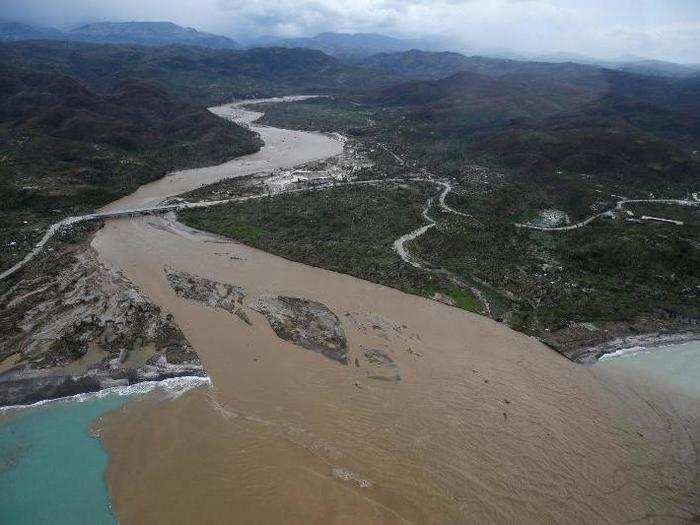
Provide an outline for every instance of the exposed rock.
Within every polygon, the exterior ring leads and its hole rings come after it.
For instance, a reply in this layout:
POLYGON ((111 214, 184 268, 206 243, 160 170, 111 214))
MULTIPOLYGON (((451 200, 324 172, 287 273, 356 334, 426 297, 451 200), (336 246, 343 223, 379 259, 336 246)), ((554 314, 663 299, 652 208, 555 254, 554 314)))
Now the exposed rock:
POLYGON ((79 393, 96 391, 107 387, 188 375, 205 375, 198 357, 170 315, 166 315, 136 290, 122 276, 102 266, 87 242, 64 246, 54 254, 48 254, 3 284, 0 299, 0 405, 22 404, 79 393))
POLYGON ((363 353, 363 359, 371 369, 367 374, 369 379, 392 382, 396 382, 401 381, 401 377, 399 367, 387 353, 382 350, 375 349, 371 349, 363 353))
POLYGON ((167 267, 164 270, 170 285, 177 295, 192 300, 199 302, 214 308, 219 308, 236 315, 247 324, 252 324, 243 310, 243 300, 246 296, 245 290, 241 287, 226 283, 211 280, 184 272, 177 272, 167 267))
POLYGON ((259 296, 249 307, 265 316, 278 337, 347 365, 347 342, 343 329, 337 316, 323 304, 301 298, 277 296, 259 296))
POLYGON ((117 386, 126 386, 145 381, 158 381, 170 378, 190 376, 203 376, 207 375, 200 364, 175 364, 168 362, 167 357, 161 353, 155 363, 148 363, 137 368, 96 366, 85 373, 75 375, 61 374, 55 369, 35 370, 28 364, 22 365, 0 375, 0 406, 31 404, 43 400, 93 392, 117 386))
POLYGON ((242 310, 236 310, 235 314, 244 322, 249 325, 252 325, 250 319, 246 313, 242 310))
POLYGON ((700 325, 696 318, 679 318, 658 314, 652 318, 640 318, 622 321, 572 323, 568 326, 555 331, 538 334, 540 340, 571 360, 583 364, 592 364, 605 354, 613 353, 625 348, 637 346, 654 347, 700 339, 700 325))
POLYGON ((583 364, 592 364, 602 357, 607 354, 613 354, 626 349, 637 348, 651 348, 685 343, 692 341, 696 341, 700 339, 700 333, 696 331, 686 331, 688 332, 666 333, 662 333, 658 332, 624 337, 609 340, 594 346, 570 349, 560 352, 573 361, 583 364))

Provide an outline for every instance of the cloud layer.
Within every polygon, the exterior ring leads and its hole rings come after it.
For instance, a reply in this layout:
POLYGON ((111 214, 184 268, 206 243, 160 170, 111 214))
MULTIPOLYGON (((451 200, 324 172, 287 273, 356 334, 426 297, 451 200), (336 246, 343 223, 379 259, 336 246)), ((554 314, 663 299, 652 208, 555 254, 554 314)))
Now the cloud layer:
POLYGON ((202 30, 241 38, 259 35, 304 36, 326 31, 361 32, 376 32, 399 36, 441 35, 459 42, 465 50, 477 52, 502 49, 528 54, 563 52, 576 52, 601 57, 613 57, 626 54, 700 63, 700 2, 696 0, 347 0, 148 0, 3 0, 0 10, 0 17, 66 28, 92 21, 111 20, 167 20, 202 30))

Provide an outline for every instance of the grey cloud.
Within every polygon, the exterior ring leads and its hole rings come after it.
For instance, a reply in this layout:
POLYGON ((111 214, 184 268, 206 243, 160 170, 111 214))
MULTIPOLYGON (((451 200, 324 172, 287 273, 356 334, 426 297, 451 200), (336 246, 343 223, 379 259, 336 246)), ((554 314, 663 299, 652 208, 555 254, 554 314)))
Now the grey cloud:
POLYGON ((395 36, 440 35, 463 42, 468 51, 478 52, 506 48, 523 53, 576 52, 605 57, 631 53, 660 58, 700 62, 700 3, 693 0, 469 0, 148 0, 1 0, 0 17, 63 27, 99 20, 170 20, 178 24, 235 37, 274 34, 282 36, 303 36, 325 31, 380 32, 395 36))

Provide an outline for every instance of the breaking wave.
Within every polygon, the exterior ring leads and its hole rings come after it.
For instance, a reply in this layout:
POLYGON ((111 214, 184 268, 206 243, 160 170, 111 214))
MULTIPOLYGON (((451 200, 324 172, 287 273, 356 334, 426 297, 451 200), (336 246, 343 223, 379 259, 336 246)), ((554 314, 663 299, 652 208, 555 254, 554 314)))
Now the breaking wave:
POLYGON ((80 403, 103 398, 109 396, 130 396, 141 395, 158 389, 167 393, 169 398, 175 399, 179 397, 188 390, 202 386, 211 385, 211 380, 209 377, 195 376, 185 376, 153 381, 145 381, 126 386, 116 386, 93 392, 76 394, 76 395, 52 399, 44 400, 28 405, 16 405, 0 407, 0 412, 10 410, 24 409, 57 403, 70 402, 76 402, 80 403))

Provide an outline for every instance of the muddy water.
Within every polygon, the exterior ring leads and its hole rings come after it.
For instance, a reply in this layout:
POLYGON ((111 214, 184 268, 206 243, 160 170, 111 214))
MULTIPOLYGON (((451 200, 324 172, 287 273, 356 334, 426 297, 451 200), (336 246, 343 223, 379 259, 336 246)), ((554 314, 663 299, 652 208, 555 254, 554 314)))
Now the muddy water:
MULTIPOLYGON (((239 244, 191 231, 166 218, 145 217, 109 221, 92 242, 104 262, 118 268, 154 301, 173 314, 212 376, 213 388, 191 392, 172 402, 156 404, 145 398, 106 418, 101 436, 110 458, 106 477, 115 514, 122 523, 276 523, 448 523, 492 521, 620 521, 655 516, 690 518, 695 458, 691 438, 673 413, 650 393, 628 387, 613 370, 578 367, 533 340, 488 319, 350 277, 294 263, 239 244), (174 295, 163 273, 164 266, 244 287, 250 300, 261 292, 302 297, 322 302, 339 315, 348 338, 351 365, 347 367, 278 339, 263 316, 249 310, 252 327, 237 317, 174 295), (369 379, 366 366, 354 367, 354 360, 366 349, 384 349, 398 365, 403 380, 396 383, 369 379)), ((268 145, 261 152, 214 168, 181 173, 147 187, 115 204, 127 207, 172 195, 221 177, 258 171, 261 166, 288 166, 338 152, 339 144, 327 136, 266 128, 259 131, 268 145)))
MULTIPOLYGON (((223 118, 230 119, 244 125, 249 125, 252 130, 258 133, 265 144, 257 153, 238 158, 217 166, 175 172, 159 180, 141 187, 135 192, 104 207, 102 212, 143 207, 156 204, 165 198, 181 194, 228 177, 242 176, 283 167, 290 167, 339 154, 343 147, 342 141, 324 134, 285 130, 252 124, 262 113, 245 109, 239 103, 211 108, 210 111, 223 118)), ((255 100, 247 102, 269 102, 298 100, 308 97, 282 97, 273 99, 255 100)))

